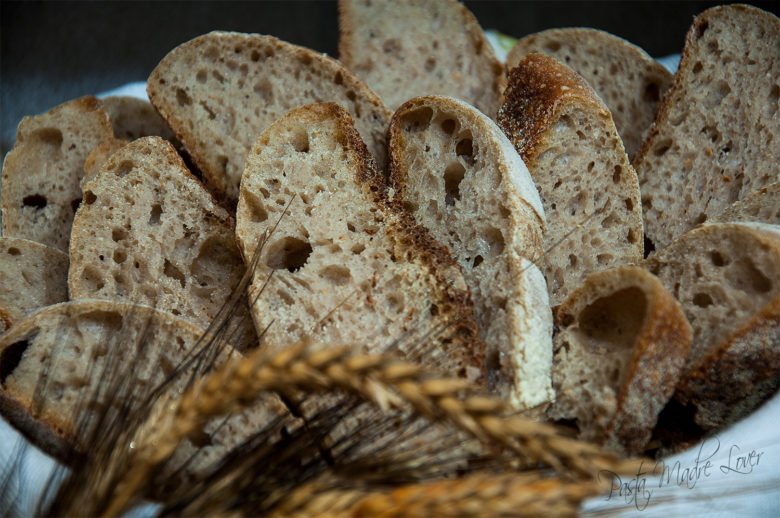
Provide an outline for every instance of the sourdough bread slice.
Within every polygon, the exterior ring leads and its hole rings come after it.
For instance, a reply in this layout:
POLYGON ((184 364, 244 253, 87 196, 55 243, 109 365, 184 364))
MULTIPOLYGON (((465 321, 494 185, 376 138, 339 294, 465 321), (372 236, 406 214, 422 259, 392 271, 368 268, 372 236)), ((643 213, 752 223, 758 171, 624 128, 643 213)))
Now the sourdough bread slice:
POLYGON ((279 40, 270 36, 222 32, 212 32, 180 45, 164 57, 149 77, 147 90, 152 103, 176 134, 210 186, 232 203, 237 203, 239 186, 247 152, 264 129, 291 109, 314 102, 333 101, 345 107, 355 119, 358 130, 382 168, 386 162, 385 135, 391 114, 367 86, 338 62, 324 55, 279 40))
POLYGON ((151 103, 145 100, 128 96, 109 96, 102 99, 103 104, 110 117, 115 136, 120 139, 132 140, 147 136, 159 136, 176 144, 173 132, 155 110, 151 103))
POLYGON ((552 319, 544 278, 535 263, 542 260, 544 215, 540 199, 526 167, 506 137, 492 120, 471 106, 450 97, 428 96, 411 99, 394 113, 389 132, 390 183, 396 197, 421 225, 429 229, 434 238, 447 247, 460 266, 474 298, 474 314, 480 329, 480 336, 487 345, 487 361, 492 374, 492 387, 502 398, 518 408, 532 407, 551 401, 552 319))
POLYGON ((82 194, 79 184, 84 172, 84 163, 89 153, 102 142, 114 138, 110 119, 99 100, 93 97, 83 97, 60 105, 43 114, 24 118, 18 126, 16 143, 6 157, 3 165, 1 198, 3 235, 28 239, 67 252, 73 218, 81 200, 82 194))
POLYGON ((716 217, 711 219, 710 222, 757 222, 780 225, 780 182, 775 182, 759 189, 749 194, 742 199, 734 203, 716 217))
POLYGON ((67 286, 68 256, 64 252, 26 239, 7 237, 0 237, 0 336, 22 318, 39 308, 67 300, 67 286))
MULTIPOLYGON (((237 285, 245 269, 234 239, 234 222, 227 212, 213 201, 211 196, 189 172, 180 157, 169 143, 158 137, 145 137, 132 142, 110 157, 96 177, 84 185, 84 200, 74 220, 70 252, 69 287, 71 300, 90 298, 144 304, 178 315, 206 328, 237 285)), ((237 307, 235 347, 242 350, 256 345, 256 336, 245 304, 237 307)))
POLYGON ((383 100, 393 110, 412 97, 435 94, 456 97, 476 107, 491 118, 495 118, 504 86, 503 67, 477 21, 467 8, 454 0, 339 0, 340 37, 339 42, 339 58, 350 70, 363 79, 383 100))
POLYGON ((664 94, 672 83, 672 74, 640 48, 625 40, 604 31, 587 28, 552 29, 529 35, 519 40, 506 56, 506 70, 513 68, 528 54, 537 53, 548 55, 567 65, 585 79, 609 108, 630 160, 636 156, 654 119, 657 108, 664 94))
POLYGON ((674 82, 659 110, 655 123, 634 163, 640 181, 647 237, 658 251, 674 239, 703 221, 716 217, 731 204, 766 185, 778 181, 776 165, 780 160, 780 110, 778 104, 780 91, 780 18, 756 8, 742 5, 730 5, 707 10, 696 18, 687 35, 679 67, 674 82))
POLYGON ((557 305, 591 273, 641 260, 643 251, 643 231, 639 189, 636 174, 629 162, 609 112, 597 95, 579 75, 553 58, 539 54, 530 54, 510 71, 505 103, 499 111, 498 122, 524 161, 539 190, 547 220, 545 239, 546 263, 543 268, 553 306, 557 305))
POLYGON ((691 328, 684 315, 680 305, 656 277, 638 266, 625 266, 591 274, 581 287, 571 293, 557 309, 555 323, 553 379, 557 399, 548 412, 553 419, 575 420, 581 437, 630 455, 640 453, 648 442, 660 411, 673 394, 689 352, 692 336, 691 328))
POLYGON ((407 356, 464 377, 484 380, 484 344, 479 340, 473 317, 469 291, 455 260, 403 209, 399 201, 389 201, 385 180, 358 134, 348 113, 335 103, 323 103, 297 108, 272 125, 260 136, 250 152, 241 185, 236 232, 243 255, 249 259, 265 231, 273 230, 262 252, 249 289, 256 326, 268 347, 282 347, 303 339, 319 346, 355 345, 374 352, 394 343, 407 356))
POLYGON ((93 149, 86 158, 84 165, 84 175, 80 183, 82 189, 84 184, 92 180, 98 173, 107 160, 117 151, 129 143, 127 139, 114 138, 109 140, 104 141, 93 149))
POLYGON ((705 430, 711 430, 736 420, 752 411, 780 388, 780 226, 753 223, 705 224, 682 236, 646 261, 646 268, 656 275, 680 302, 693 331, 691 351, 674 398, 693 412, 696 423, 705 430))

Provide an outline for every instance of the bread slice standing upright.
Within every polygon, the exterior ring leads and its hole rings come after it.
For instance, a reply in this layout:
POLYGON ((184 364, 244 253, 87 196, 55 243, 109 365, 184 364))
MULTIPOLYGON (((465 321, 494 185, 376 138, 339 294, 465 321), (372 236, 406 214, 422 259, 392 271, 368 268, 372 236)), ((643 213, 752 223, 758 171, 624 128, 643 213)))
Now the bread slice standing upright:
POLYGON ((147 89, 151 102, 173 130, 210 186, 234 205, 237 201, 239 186, 247 152, 264 129, 293 108, 315 102, 330 101, 338 103, 347 109, 354 118, 356 127, 381 167, 386 163, 385 135, 391 114, 374 93, 360 80, 335 60, 314 51, 284 42, 270 36, 224 32, 212 32, 180 45, 164 57, 149 77, 147 89))
POLYGON ((529 35, 519 40, 506 56, 507 71, 513 68, 528 54, 537 53, 548 55, 567 65, 585 79, 601 98, 610 111, 629 158, 634 159, 654 119, 657 108, 665 92, 672 85, 672 74, 640 48, 621 38, 600 30, 588 28, 563 28, 548 30, 529 35))
POLYGON ((582 286, 572 292, 557 309, 555 321, 553 383, 557 397, 548 414, 555 419, 575 420, 581 437, 607 446, 623 453, 639 454, 647 443, 660 412, 672 395, 688 356, 692 337, 691 328, 684 315, 680 305, 656 277, 638 266, 625 266, 590 274, 582 286))
POLYGON ((518 408, 532 407, 551 400, 552 320, 544 278, 535 263, 543 259, 543 237, 544 215, 540 199, 526 167, 506 137, 492 120, 474 108, 454 98, 435 96, 413 98, 399 108, 392 119, 389 133, 390 181, 394 194, 421 225, 429 229, 434 237, 448 248, 460 266, 473 295, 476 320, 487 349, 487 363, 495 373, 490 382, 502 398, 518 408))
MULTIPOLYGON (((84 184, 84 200, 74 220, 70 251, 69 287, 71 300, 93 298, 150 305, 187 319, 205 329, 234 290, 245 269, 234 239, 234 221, 189 172, 180 157, 168 142, 158 137, 145 137, 129 143, 109 159, 95 178, 84 184)), ((245 305, 238 307, 236 336, 233 345, 239 349, 257 346, 253 327, 245 305)))
POLYGON ((761 188, 749 194, 742 199, 734 203, 714 218, 709 222, 751 222, 749 221, 780 225, 780 180, 761 188))
POLYGON ((503 67, 477 21, 468 9, 455 0, 339 0, 340 30, 339 59, 353 72, 364 80, 393 111, 411 97, 436 94, 455 97, 473 105, 491 118, 495 118, 504 86, 503 67))
POLYGON ((552 305, 557 305, 591 273, 617 266, 641 261, 643 252, 643 232, 639 190, 637 177, 627 157, 609 111, 597 95, 580 76, 553 58, 540 54, 530 54, 510 71, 506 99, 499 112, 498 122, 526 164, 539 190, 547 220, 545 239, 545 275, 552 305))
POLYGON ((777 166, 780 158, 780 18, 759 9, 743 5, 728 5, 707 10, 696 18, 688 33, 674 84, 666 96, 640 154, 634 162, 640 182, 647 237, 658 251, 698 224, 715 217, 729 206, 752 192, 777 181, 777 166))
POLYGON ((79 185, 84 172, 84 163, 89 153, 102 142, 114 138, 111 122, 100 101, 93 97, 84 97, 61 104, 41 115, 24 118, 18 127, 16 143, 5 159, 2 174, 2 189, 1 196, 3 235, 24 238, 67 252, 73 218, 82 198, 82 193, 79 185))
POLYGON ((283 347, 299 340, 309 340, 316 346, 352 345, 371 351, 382 351, 394 344, 412 359, 436 366, 456 375, 484 381, 484 346, 477 336, 468 288, 456 262, 398 203, 389 201, 385 180, 359 136, 347 111, 334 103, 321 103, 295 109, 265 130, 251 150, 241 184, 236 233, 241 250, 248 260, 266 231, 272 231, 260 257, 248 292, 253 300, 252 311, 258 330, 266 330, 262 340, 266 347, 283 347))
POLYGON ((117 138, 131 140, 147 136, 159 136, 170 141, 175 138, 173 132, 155 110, 149 101, 129 96, 109 96, 102 99, 103 104, 111 119, 114 134, 117 138))

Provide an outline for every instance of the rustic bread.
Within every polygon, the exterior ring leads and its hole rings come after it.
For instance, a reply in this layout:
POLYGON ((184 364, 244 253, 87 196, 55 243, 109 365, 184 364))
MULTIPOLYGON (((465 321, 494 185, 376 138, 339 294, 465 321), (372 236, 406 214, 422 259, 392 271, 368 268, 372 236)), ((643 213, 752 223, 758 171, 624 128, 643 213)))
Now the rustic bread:
POLYGON ((16 143, 5 159, 2 174, 2 187, 1 196, 3 235, 29 239, 67 252, 73 216, 83 196, 79 184, 84 172, 84 165, 87 155, 102 142, 114 138, 110 119, 99 100, 93 97, 83 97, 60 105, 43 114, 24 118, 18 126, 16 143))
POLYGON ((454 0, 339 0, 340 37, 339 42, 339 59, 353 72, 364 80, 393 111, 411 97, 434 94, 450 96, 463 100, 476 107, 491 118, 495 118, 504 86, 503 67, 477 21, 467 8, 454 0))
POLYGON ((67 285, 68 255, 58 250, 27 239, 7 237, 0 237, 0 336, 18 321, 38 308, 67 300, 67 285))
POLYGON ((385 180, 359 136, 347 111, 332 102, 296 108, 264 131, 249 153, 241 185, 236 232, 241 251, 249 259, 265 231, 274 229, 262 251, 249 291, 257 330, 266 330, 262 340, 269 347, 283 347, 298 340, 310 339, 320 346, 354 344, 375 352, 395 342, 404 354, 464 377, 484 380, 484 345, 478 338, 467 285, 455 261, 403 209, 399 201, 389 201, 385 180))
POLYGON ((506 57, 507 70, 513 68, 529 53, 542 53, 555 58, 582 76, 599 95, 611 112, 616 127, 630 159, 635 158, 654 119, 657 108, 664 94, 672 82, 672 74, 640 48, 623 39, 603 31, 589 28, 563 28, 548 30, 526 36, 516 43, 506 57))
POLYGON ((712 222, 727 222, 752 221, 780 225, 780 182, 775 182, 750 193, 741 200, 735 202, 717 216, 708 220, 712 222))
MULTIPOLYGON (((209 194, 188 171, 182 160, 170 144, 158 137, 145 137, 132 142, 113 155, 94 179, 84 184, 84 200, 74 220, 70 251, 69 287, 71 300, 90 298, 145 304, 178 315, 206 328, 222 306, 229 298, 245 269, 234 239, 234 222, 227 212, 215 203, 209 194)), ((257 344, 247 307, 238 307, 237 322, 241 322, 234 345, 241 350, 257 344)))
POLYGON ((270 36, 222 32, 212 32, 182 44, 167 55, 154 70, 148 80, 148 93, 152 103, 174 131, 209 184, 230 202, 235 203, 238 198, 239 184, 247 152, 262 131, 292 108, 315 102, 332 101, 343 105, 353 115, 358 130, 382 168, 386 162, 385 135, 391 114, 374 93, 364 83, 336 61, 316 52, 284 42, 270 36))
POLYGON ((635 266, 625 266, 591 274, 581 287, 571 293, 557 309, 555 323, 553 378, 556 400, 547 413, 555 419, 574 420, 582 438, 603 444, 622 453, 639 454, 648 442, 659 413, 672 395, 688 355, 692 336, 691 329, 679 304, 659 280, 642 268, 635 266))
POLYGON ((81 186, 90 181, 96 176, 106 161, 117 151, 130 142, 126 139, 114 138, 109 140, 104 141, 93 149, 86 158, 84 165, 84 174, 79 185, 81 186))
POLYGON ((494 388, 503 399, 520 408, 543 404, 551 399, 550 375, 552 356, 552 318, 543 276, 535 264, 543 258, 542 246, 544 218, 541 202, 527 169, 510 143, 493 121, 471 106, 450 97, 427 96, 412 99, 399 108, 392 119, 389 132, 390 183, 395 195, 420 224, 429 229, 434 238, 447 247, 461 268, 474 298, 474 314, 480 329, 480 336, 487 345, 487 360, 493 374, 494 388))
POLYGON ((751 223, 729 223, 725 224, 707 224, 685 234, 646 261, 646 268, 656 275, 680 302, 693 331, 691 351, 674 398, 693 412, 696 423, 705 430, 717 428, 748 414, 780 388, 780 226, 751 223))
POLYGON ((592 272, 641 261, 643 251, 643 231, 639 189, 636 174, 629 162, 608 110, 593 90, 572 70, 550 57, 532 53, 510 71, 505 103, 499 111, 498 122, 526 164, 539 190, 547 220, 545 236, 546 262, 543 268, 547 282, 551 304, 557 305, 592 272))
POLYGON ((175 137, 172 131, 148 101, 134 97, 126 96, 109 96, 102 99, 103 104, 110 117, 115 136, 121 139, 132 140, 146 136, 159 136, 170 141, 174 141, 175 137))
POLYGON ((758 9, 741 4, 708 9, 696 18, 687 35, 680 64, 674 82, 659 110, 655 123, 634 163, 640 181, 647 236, 657 251, 669 244, 673 239, 707 219, 715 217, 731 204, 766 185, 777 181, 776 166, 780 161, 780 111, 778 107, 780 67, 780 19, 758 9))

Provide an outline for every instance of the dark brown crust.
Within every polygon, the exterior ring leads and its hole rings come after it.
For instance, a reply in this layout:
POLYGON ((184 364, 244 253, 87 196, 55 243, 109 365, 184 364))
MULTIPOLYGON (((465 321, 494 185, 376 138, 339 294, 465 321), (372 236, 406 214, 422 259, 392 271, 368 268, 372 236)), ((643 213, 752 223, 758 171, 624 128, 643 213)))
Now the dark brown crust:
POLYGON ((531 164, 535 159, 539 151, 539 145, 546 132, 560 116, 562 111, 569 103, 576 102, 592 104, 608 114, 608 111, 592 88, 576 73, 553 58, 540 54, 529 54, 508 72, 509 81, 504 94, 505 100, 498 113, 497 122, 514 146, 526 164, 531 164))
POLYGON ((0 328, 0 335, 1 337, 4 331, 10 329, 14 322, 10 314, 2 307, 0 307, 0 321, 2 321, 2 328, 0 328))

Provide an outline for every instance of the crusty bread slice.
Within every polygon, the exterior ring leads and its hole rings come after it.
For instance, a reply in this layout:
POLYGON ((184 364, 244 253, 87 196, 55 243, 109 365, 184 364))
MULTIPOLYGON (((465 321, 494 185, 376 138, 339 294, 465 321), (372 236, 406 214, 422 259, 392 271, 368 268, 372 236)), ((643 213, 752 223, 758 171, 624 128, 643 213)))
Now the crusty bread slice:
POLYGON ((748 414, 780 388, 780 226, 753 223, 730 223, 726 224, 707 224, 685 234, 646 261, 646 268, 656 275, 680 302, 693 330, 693 344, 675 398, 693 411, 696 423, 705 430, 717 428, 748 414))
POLYGON ((149 101, 129 96, 109 96, 102 99, 103 104, 110 117, 115 136, 120 139, 132 140, 147 136, 159 136, 170 141, 174 141, 175 137, 173 132, 155 110, 149 101))
POLYGON ((780 181, 765 186, 747 195, 742 199, 735 202, 717 216, 708 220, 711 222, 749 222, 749 221, 780 225, 780 181))
POLYGON ((501 100, 501 93, 504 87, 503 67, 477 21, 468 9, 455 0, 339 0, 340 33, 339 46, 339 58, 350 70, 363 79, 393 111, 411 97, 434 94, 450 96, 464 100, 494 119, 501 100))
POLYGON ((389 130, 390 183, 395 195, 420 224, 429 229, 434 238, 446 245, 461 268, 473 295, 475 317, 480 328, 480 336, 487 345, 487 360, 493 374, 493 387, 503 399, 520 408, 536 406, 551 400, 552 320, 544 278, 533 261, 541 262, 544 218, 541 202, 527 169, 506 137, 492 120, 471 106, 450 97, 427 96, 411 99, 396 111, 389 130))
POLYGON ((660 412, 673 393, 688 355, 692 337, 691 327, 687 321, 679 304, 657 278, 639 266, 625 266, 591 274, 581 287, 571 293, 557 309, 555 323, 553 377, 556 399, 548 413, 553 419, 575 420, 581 436, 627 454, 639 454, 647 443, 660 412))
MULTIPOLYGON (((70 250, 69 289, 72 300, 88 298, 145 304, 178 315, 206 328, 229 297, 245 269, 234 239, 234 223, 228 212, 215 203, 211 196, 189 172, 180 157, 169 143, 158 137, 145 137, 132 142, 113 155, 94 179, 84 184, 84 201, 75 216, 70 250)), ((237 319, 240 323, 234 343, 241 350, 257 345, 254 330, 245 305, 239 305, 237 319)))
POLYGON ((83 97, 60 105, 43 114, 24 118, 18 126, 16 143, 6 157, 3 165, 1 198, 3 235, 29 239, 67 252, 73 216, 83 196, 79 184, 84 172, 84 165, 87 155, 102 142, 114 138, 110 119, 99 100, 93 97, 83 97))
POLYGON ((609 108, 630 160, 636 156, 653 121, 659 104, 664 94, 672 84, 672 74, 640 48, 625 40, 604 31, 588 28, 563 28, 548 30, 529 35, 519 40, 506 56, 506 70, 513 68, 529 53, 544 53, 567 65, 585 79, 609 108))
POLYGON ((7 237, 0 237, 0 336, 20 319, 39 308, 67 300, 67 287, 68 255, 61 251, 26 239, 7 237))
POLYGON ((263 250, 248 293, 255 302, 251 307, 258 331, 270 327, 262 338, 267 347, 283 347, 299 340, 310 339, 319 346, 356 345, 375 352, 396 342, 403 353, 457 375, 484 380, 484 344, 478 339, 468 288, 455 260, 396 202, 388 201, 386 182, 359 136, 347 111, 333 103, 320 103, 293 110, 263 132, 251 150, 241 184, 236 233, 243 254, 249 259, 265 231, 275 228, 263 250), (271 273, 270 284, 262 290, 271 273))
POLYGON ((360 80, 338 62, 322 54, 284 42, 270 36, 222 32, 212 32, 180 45, 163 58, 148 79, 148 93, 152 103, 174 131, 209 184, 230 202, 237 203, 239 186, 247 152, 264 129, 291 109, 314 102, 333 101, 345 107, 355 119, 356 127, 382 168, 386 162, 385 135, 391 114, 374 93, 360 80))
POLYGON ((530 54, 510 71, 505 103, 499 111, 498 122, 526 164, 540 192, 547 221, 545 236, 546 263, 543 269, 547 281, 551 305, 557 305, 592 272, 641 261, 643 251, 643 232, 639 188, 636 174, 629 162, 609 112, 597 95, 580 76, 553 58, 539 54, 530 54))
POLYGON ((756 8, 742 5, 730 5, 707 10, 696 18, 687 35, 679 67, 674 82, 659 110, 655 123, 634 163, 640 181, 647 237, 658 251, 672 240, 707 219, 715 217, 731 204, 766 185, 777 181, 776 165, 780 162, 780 112, 778 104, 780 93, 780 18, 756 8))

